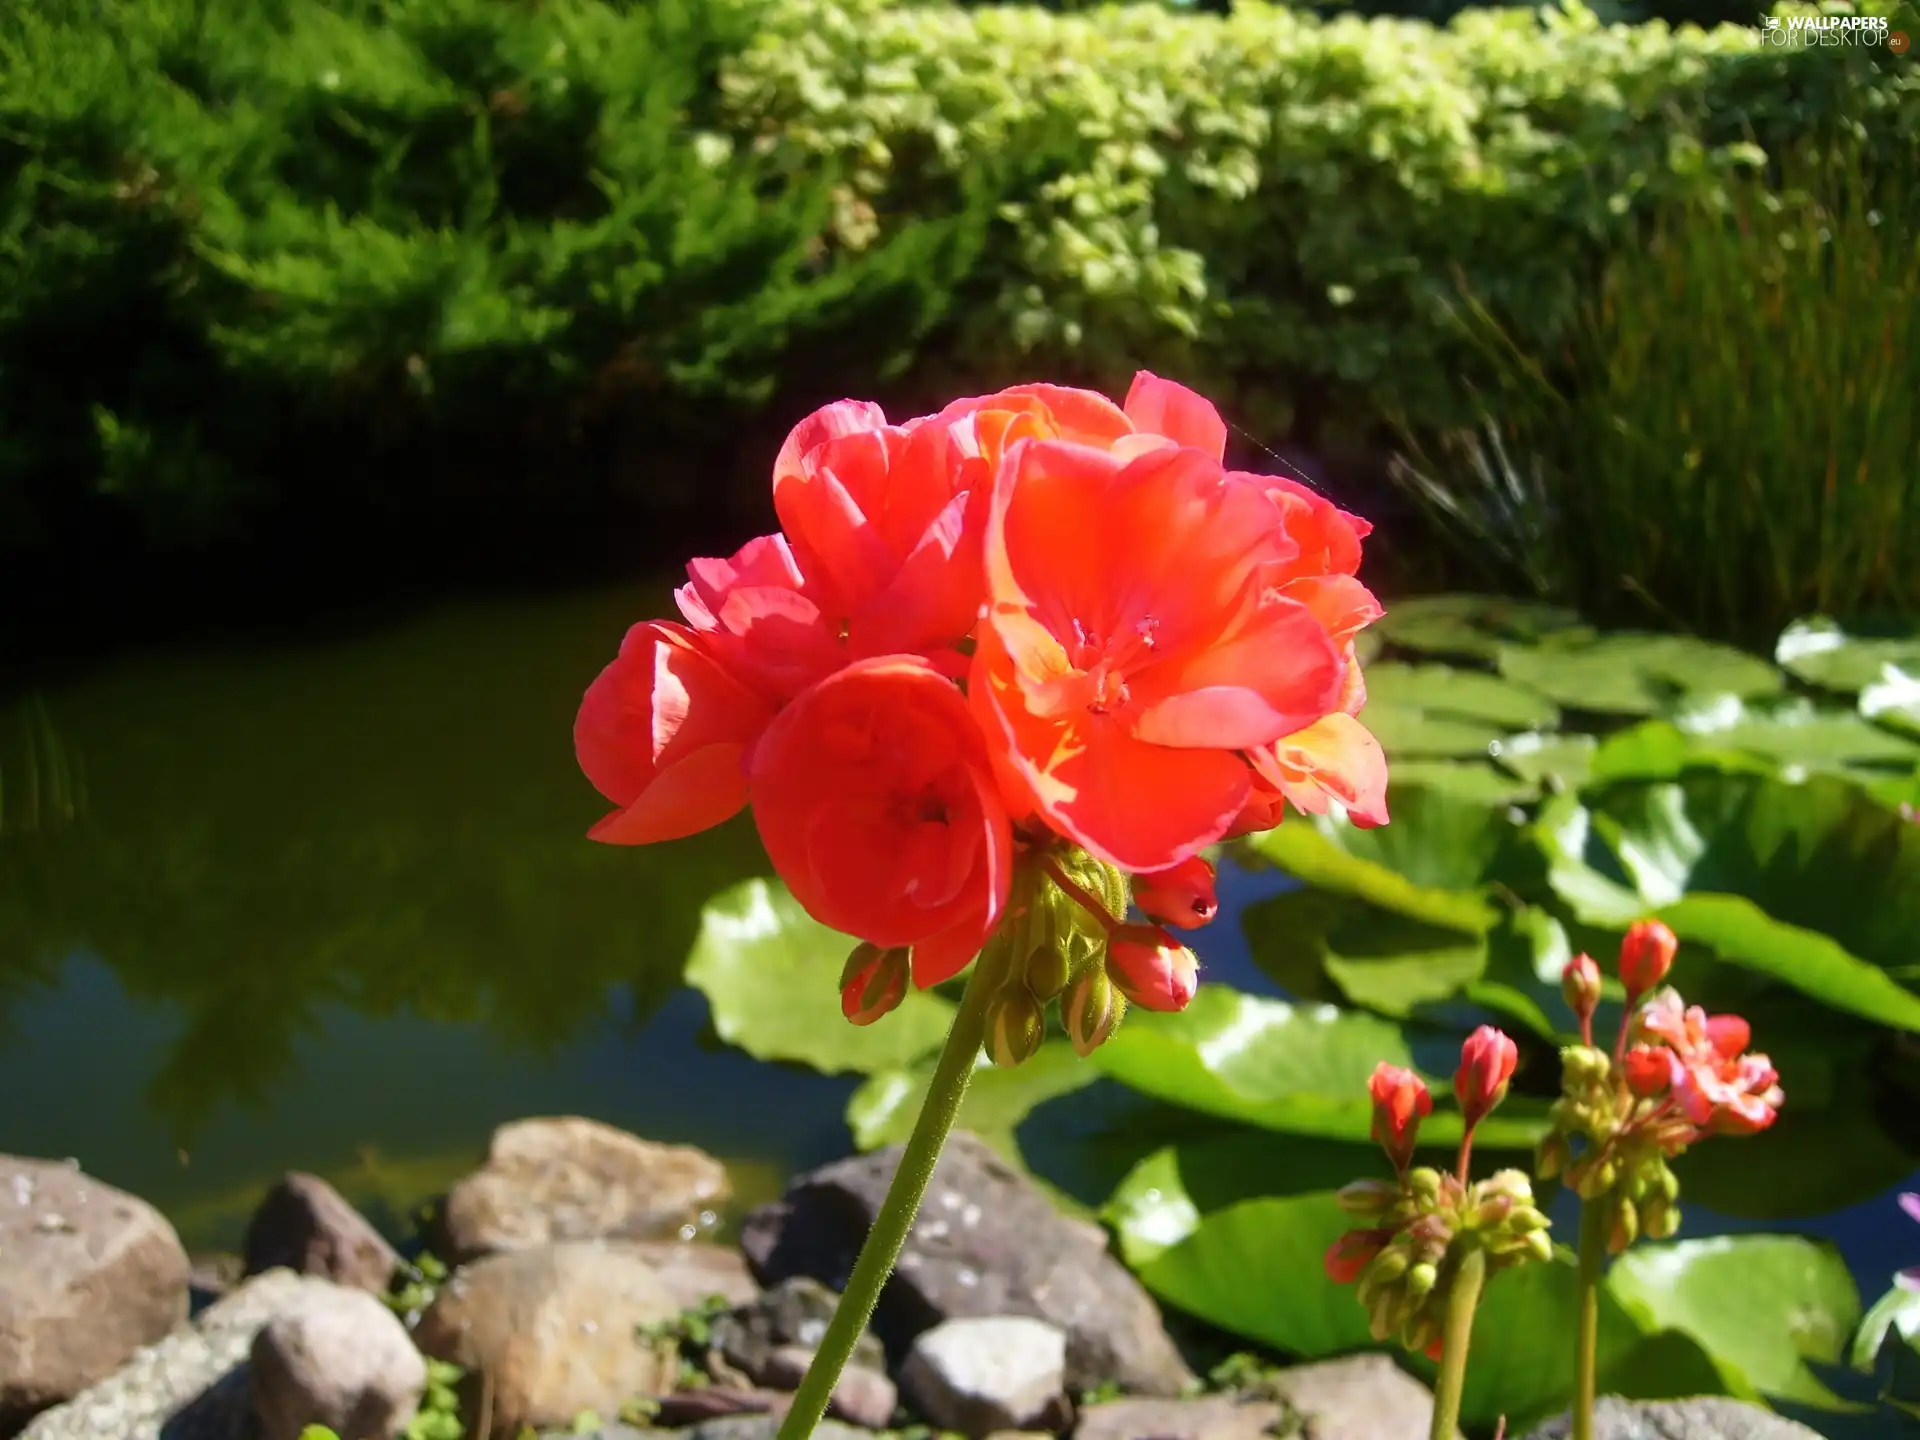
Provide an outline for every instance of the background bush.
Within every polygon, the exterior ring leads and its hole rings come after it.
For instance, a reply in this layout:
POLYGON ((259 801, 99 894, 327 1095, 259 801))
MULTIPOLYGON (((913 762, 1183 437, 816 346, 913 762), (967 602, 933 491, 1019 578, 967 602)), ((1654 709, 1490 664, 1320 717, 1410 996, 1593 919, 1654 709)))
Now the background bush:
POLYGON ((560 0, 517 6, 486 0, 157 0, 116 5, 37 0, 0 24, 0 545, 70 558, 114 533, 134 542, 257 533, 265 515, 331 515, 353 545, 400 514, 513 516, 628 494, 665 515, 714 495, 744 410, 771 397, 776 431, 806 404, 898 375, 904 397, 1035 375, 1119 385, 1140 364, 1205 385, 1253 438, 1325 448, 1377 441, 1388 421, 1435 429, 1472 417, 1484 359, 1444 312, 1464 286, 1536 354, 1564 335, 1614 253, 1666 202, 1717 193, 1780 137, 1844 124, 1864 133, 1871 154, 1911 163, 1920 67, 1882 52, 1762 48, 1751 31, 1605 27, 1590 13, 1467 12, 1442 30, 1406 20, 1331 20, 1250 3, 1226 18, 1139 7, 1067 15, 1017 8, 894 7, 883 0, 560 0))

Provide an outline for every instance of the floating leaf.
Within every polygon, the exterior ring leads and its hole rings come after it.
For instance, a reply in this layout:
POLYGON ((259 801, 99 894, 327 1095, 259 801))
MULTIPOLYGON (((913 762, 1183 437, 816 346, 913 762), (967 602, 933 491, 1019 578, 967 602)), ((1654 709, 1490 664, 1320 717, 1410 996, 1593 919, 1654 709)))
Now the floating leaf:
POLYGON ((1464 994, 1471 1002, 1499 1012, 1550 1041, 1562 1033, 1571 1019, 1562 995, 1560 973, 1573 954, 1565 929, 1549 912, 1533 907, 1521 907, 1507 913, 1487 938, 1487 959, 1481 974, 1465 986, 1464 994), (1558 1025, 1554 1016, 1565 1017, 1558 1025))
POLYGON ((1394 809, 1398 790, 1408 788, 1442 791, 1465 802, 1483 806, 1506 806, 1531 800, 1537 791, 1539 781, 1514 777, 1488 761, 1465 759, 1437 760, 1409 760, 1396 758, 1390 767, 1389 790, 1389 810, 1394 809))
POLYGON ((1617 780, 1676 779, 1689 768, 1714 768, 1759 774, 1773 774, 1776 767, 1760 756, 1712 748, 1685 734, 1668 719, 1652 719, 1628 727, 1608 736, 1597 748, 1588 779, 1590 784, 1617 780))
POLYGON ((1519 828, 1507 814, 1441 791, 1409 787, 1398 795, 1391 825, 1365 830, 1340 817, 1298 817, 1245 843, 1246 849, 1311 885, 1361 898, 1378 906, 1448 929, 1482 934, 1496 919, 1496 910, 1484 890, 1507 874, 1525 844, 1519 828))
POLYGON ((1485 965, 1486 947, 1481 936, 1437 927, 1342 896, 1313 891, 1295 891, 1247 908, 1241 919, 1255 962, 1299 999, 1330 998, 1323 976, 1350 1003, 1396 1018, 1405 1018, 1418 1006, 1445 999, 1479 977, 1485 965))
POLYGON ((1868 1309, 1857 1330, 1851 1349, 1851 1362, 1856 1369, 1872 1371, 1889 1329, 1910 1343, 1920 1336, 1920 1291, 1894 1285, 1868 1309))
POLYGON ((1862 1312, 1858 1293, 1843 1260, 1830 1247, 1796 1237, 1764 1235, 1717 1238, 1638 1247, 1616 1259, 1606 1286, 1649 1329, 1673 1329, 1691 1336, 1721 1365, 1739 1373, 1756 1391, 1817 1405, 1832 1402, 1832 1393, 1815 1379, 1804 1361, 1837 1362, 1862 1312))
POLYGON ((1369 700, 1359 717, 1390 757, 1485 758, 1502 736, 1505 728, 1492 722, 1430 715, 1422 710, 1369 700))
POLYGON ((1536 788, 1548 783, 1550 776, 1566 788, 1577 788, 1587 781, 1599 743, 1593 736, 1585 734, 1546 734, 1529 731, 1505 736, 1497 742, 1491 753, 1498 765, 1536 788))
MULTIPOLYGON (((1730 694, 1684 704, 1670 717, 1676 730, 1691 744, 1689 748, 1739 751, 1764 756, 1781 764, 1828 770, 1865 764, 1913 766, 1920 761, 1920 747, 1867 722, 1854 712, 1820 708, 1803 696, 1744 702, 1730 694)), ((1920 684, 1915 685, 1914 700, 1920 704, 1920 684)))
MULTIPOLYGON (((1011 1068, 993 1065, 982 1055, 971 1078, 956 1125, 990 1139, 1006 1136, 1039 1105, 1087 1087, 1102 1077, 1091 1062, 1081 1059, 1065 1040, 1050 1040, 1023 1064, 1011 1068)), ((909 1068, 888 1069, 868 1076, 848 1102, 847 1121, 857 1147, 863 1151, 905 1141, 917 1117, 933 1072, 931 1060, 909 1068)))
POLYGON ((1365 672, 1368 703, 1388 704, 1434 716, 1490 722, 1503 730, 1552 729, 1559 721, 1558 709, 1543 698, 1486 673, 1440 665, 1413 665, 1390 663, 1376 665, 1365 672))
POLYGON ((1920 627, 1911 623, 1848 630, 1826 617, 1811 617, 1791 622, 1775 645, 1775 661, 1784 669, 1806 682, 1843 694, 1855 695, 1880 679, 1887 665, 1920 672, 1920 627))
POLYGON ((1571 709, 1625 715, 1652 715, 1689 696, 1728 694, 1749 698, 1776 693, 1783 687, 1781 672, 1763 659, 1723 646, 1687 637, 1635 632, 1617 632, 1589 639, 1536 647, 1508 646, 1501 649, 1498 659, 1502 675, 1571 709))
POLYGON ((1534 642, 1546 637, 1585 632, 1577 614, 1560 607, 1505 598, 1474 595, 1441 595, 1392 604, 1374 628, 1390 643, 1421 653, 1468 658, 1493 659, 1502 644, 1534 642))
POLYGON ((706 905, 686 969, 686 982, 708 998, 716 1031, 722 1039, 763 1060, 797 1061, 827 1073, 868 1072, 905 1066, 939 1048, 952 1022, 953 1005, 926 992, 910 992, 897 1010, 875 1025, 860 1027, 850 1024, 839 1011, 839 975, 855 942, 810 918, 783 885, 757 877, 723 891, 706 905))
POLYGON ((1916 662, 1912 673, 1889 665, 1880 677, 1861 691, 1858 702, 1859 714, 1879 724, 1920 738, 1920 662, 1916 662))

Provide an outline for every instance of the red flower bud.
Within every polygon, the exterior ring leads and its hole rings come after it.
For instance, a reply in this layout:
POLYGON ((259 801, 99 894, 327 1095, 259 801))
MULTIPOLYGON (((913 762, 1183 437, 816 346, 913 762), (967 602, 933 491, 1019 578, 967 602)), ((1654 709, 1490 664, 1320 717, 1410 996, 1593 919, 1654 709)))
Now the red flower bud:
POLYGON ((908 988, 910 952, 906 947, 883 950, 867 942, 855 948, 845 968, 841 993, 843 1015, 855 1025, 870 1025, 899 1005, 908 988))
POLYGON ((1597 1007, 1601 996, 1602 979, 1599 967, 1591 957, 1583 952, 1574 956, 1561 971, 1561 982, 1564 999, 1585 1031, 1597 1007))
POLYGON ((1466 1126, 1470 1129, 1503 1100, 1517 1064, 1517 1046, 1513 1040, 1494 1027, 1481 1025, 1463 1043, 1461 1064, 1454 1078, 1454 1087, 1466 1126))
POLYGON ((1205 925, 1213 919, 1218 909, 1214 867, 1201 856, 1193 856, 1168 869, 1137 876, 1134 881, 1133 901, 1143 914, 1160 923, 1190 929, 1205 925))
POLYGON ((1619 959, 1620 975, 1630 1002, 1658 986, 1670 969, 1679 944, 1675 935, 1666 925, 1656 920, 1643 920, 1630 926, 1622 942, 1619 959))
POLYGON ((1705 1036, 1713 1049, 1723 1060, 1738 1059, 1746 1050, 1751 1040, 1751 1028, 1748 1022, 1735 1014, 1708 1016, 1704 1023, 1705 1036))
POLYGON ((1432 1113, 1432 1097, 1424 1082, 1410 1070, 1382 1062, 1376 1068, 1368 1086, 1373 1103, 1372 1138, 1380 1144, 1397 1171, 1404 1172, 1412 1161, 1420 1119, 1432 1113))
POLYGON ((1325 1252, 1323 1263, 1326 1274, 1337 1284, 1350 1284, 1355 1282, 1391 1239, 1393 1232, 1389 1229, 1360 1229, 1343 1233, 1325 1252))
POLYGON ((1113 983, 1128 1000, 1150 1010, 1173 1012, 1182 1011, 1191 1000, 1197 987, 1197 957, 1162 929, 1150 926, 1125 925, 1114 928, 1109 937, 1107 971, 1113 983))
POLYGON ((1672 1052, 1663 1046, 1636 1045, 1626 1052, 1621 1063, 1626 1085, 1634 1095, 1644 1099, 1656 1097, 1666 1092, 1672 1083, 1672 1052))

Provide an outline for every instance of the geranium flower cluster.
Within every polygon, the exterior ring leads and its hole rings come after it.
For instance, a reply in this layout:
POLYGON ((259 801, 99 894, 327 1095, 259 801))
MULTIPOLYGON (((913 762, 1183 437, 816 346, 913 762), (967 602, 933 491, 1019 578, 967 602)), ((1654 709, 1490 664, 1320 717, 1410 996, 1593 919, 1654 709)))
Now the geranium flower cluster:
POLYGON ((1748 1052, 1750 1025, 1738 1015, 1711 1016, 1663 984, 1679 947, 1677 937, 1659 921, 1641 921, 1630 927, 1621 944, 1618 969, 1628 1000, 1611 1053, 1594 1047, 1592 1025, 1603 983, 1596 963, 1584 954, 1573 957, 1562 973, 1563 991, 1580 1024, 1582 1043, 1562 1051, 1562 1094, 1552 1110, 1553 1128, 1541 1144, 1538 1169, 1543 1178, 1559 1174, 1585 1201, 1609 1206, 1609 1248, 1617 1254, 1640 1237, 1668 1239, 1679 1228, 1678 1183, 1667 1162, 1709 1135, 1751 1135, 1771 1126, 1784 1099, 1778 1073, 1766 1055, 1748 1052))
POLYGON ((1038 1006, 1057 995, 1076 1044, 1098 1044, 1118 1017, 1120 997, 1175 1010, 1193 994, 1194 959, 1162 926, 1203 924, 1213 913, 1212 874, 1199 852, 1221 839, 1278 824, 1284 805, 1322 814, 1337 800, 1358 824, 1385 823, 1385 764, 1378 745, 1354 717, 1366 698, 1353 640, 1382 610, 1355 575, 1368 526, 1297 483, 1224 468, 1226 427, 1211 403, 1179 385, 1142 372, 1120 406, 1091 391, 1033 384, 955 402, 936 414, 891 424, 876 405, 850 400, 823 407, 794 428, 773 464, 772 497, 781 528, 724 559, 695 559, 676 597, 681 620, 639 623, 586 694, 574 730, 579 763, 615 809, 590 832, 607 843, 644 844, 693 834, 750 807, 772 865, 809 915, 862 941, 842 975, 843 1011, 862 1024, 887 1012, 907 990, 952 978, 992 939, 1009 947, 1011 973, 1033 1004, 1003 995, 992 1024, 995 1055, 1016 1059, 1037 1044, 1038 1006), (1128 898, 1154 923, 1127 924, 1128 898))
POLYGON ((1432 1097, 1424 1081, 1411 1071, 1383 1062, 1372 1076, 1373 1134, 1395 1169, 1394 1181, 1357 1181, 1338 1192, 1342 1208, 1364 1224, 1338 1238, 1324 1256, 1324 1269, 1337 1284, 1357 1283, 1375 1340, 1397 1339, 1404 1347, 1440 1359, 1442 1325, 1452 1281, 1467 1250, 1482 1251, 1488 1275, 1522 1262, 1552 1256, 1547 1217, 1536 1206, 1528 1177, 1519 1170, 1503 1169, 1483 1181, 1472 1182, 1469 1171, 1474 1130, 1505 1097, 1519 1057, 1515 1042, 1499 1030, 1483 1025, 1466 1039, 1453 1085, 1465 1128, 1452 1172, 1412 1165, 1421 1120, 1432 1112, 1432 1097))

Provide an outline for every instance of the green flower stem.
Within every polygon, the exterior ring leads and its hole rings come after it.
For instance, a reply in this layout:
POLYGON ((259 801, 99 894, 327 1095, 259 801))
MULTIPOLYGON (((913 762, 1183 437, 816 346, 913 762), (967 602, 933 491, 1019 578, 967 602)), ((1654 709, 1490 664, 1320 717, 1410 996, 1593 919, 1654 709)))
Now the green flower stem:
POLYGON ((1597 1372, 1599 1291, 1607 1254, 1608 1227, 1606 1206, 1593 1200, 1583 1202, 1578 1255, 1578 1317, 1576 1363, 1576 1390, 1571 1417, 1573 1440, 1593 1440, 1593 1409, 1597 1396, 1597 1372))
POLYGON ((947 1137, 955 1121, 983 1044, 987 1004, 999 985, 1003 947, 990 942, 975 963, 923 1104, 879 1212, 855 1263, 841 1299, 778 1432, 779 1440, 806 1440, 824 1416, 840 1376, 868 1323, 909 1233, 947 1137))
POLYGON ((1437 1377, 1430 1440, 1456 1440, 1474 1317, 1486 1281, 1487 1253, 1475 1243, 1465 1250, 1449 1283, 1442 1333, 1442 1350, 1437 1377))

